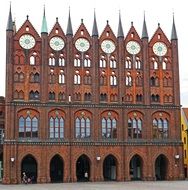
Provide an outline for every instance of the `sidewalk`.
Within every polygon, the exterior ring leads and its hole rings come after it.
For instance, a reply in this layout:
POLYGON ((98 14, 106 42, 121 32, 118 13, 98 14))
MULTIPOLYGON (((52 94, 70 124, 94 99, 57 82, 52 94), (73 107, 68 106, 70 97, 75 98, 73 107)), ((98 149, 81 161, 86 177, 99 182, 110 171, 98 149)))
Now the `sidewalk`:
POLYGON ((30 184, 26 185, 22 184, 16 185, 4 185, 0 184, 0 190, 139 190, 179 190, 177 189, 184 190, 188 190, 188 181, 171 181, 153 182, 143 182, 141 181, 137 182, 133 181, 135 182, 100 182, 93 183, 95 182, 89 183, 91 182, 83 183, 67 183, 47 184, 30 184))

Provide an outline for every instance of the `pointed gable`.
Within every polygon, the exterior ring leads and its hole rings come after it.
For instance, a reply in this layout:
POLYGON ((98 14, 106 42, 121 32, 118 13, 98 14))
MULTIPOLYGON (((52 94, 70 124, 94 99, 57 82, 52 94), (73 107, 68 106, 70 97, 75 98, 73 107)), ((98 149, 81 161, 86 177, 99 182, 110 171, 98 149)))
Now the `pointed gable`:
POLYGON ((83 22, 83 20, 82 20, 80 25, 74 36, 74 38, 75 40, 80 37, 87 38, 90 42, 91 38, 91 37, 88 31, 83 22))
POLYGON ((158 41, 166 43, 168 45, 170 45, 170 42, 165 34, 161 28, 159 24, 158 23, 158 27, 151 39, 149 43, 151 47, 152 46, 153 46, 154 43, 158 41))
POLYGON ((64 31, 63 31, 61 26, 60 25, 58 21, 58 18, 56 18, 56 22, 53 27, 49 34, 49 39, 53 37, 54 36, 59 36, 63 38, 65 41, 66 39, 66 37, 64 31))
POLYGON ((133 40, 134 41, 138 41, 136 42, 141 43, 141 41, 140 37, 137 32, 134 26, 133 27, 133 23, 131 23, 131 27, 127 34, 125 38, 125 43, 127 43, 129 41, 133 40))
POLYGON ((116 37, 109 24, 108 25, 108 21, 107 20, 107 24, 100 36, 100 39, 99 39, 101 43, 104 39, 110 39, 114 41, 115 44, 116 42, 116 37))
POLYGON ((35 37, 36 42, 37 41, 40 41, 41 39, 38 33, 34 27, 33 26, 31 22, 29 20, 27 15, 27 18, 25 22, 23 24, 19 29, 16 34, 14 39, 16 40, 20 40, 18 39, 22 36, 20 35, 26 34, 30 34, 34 37, 35 37))

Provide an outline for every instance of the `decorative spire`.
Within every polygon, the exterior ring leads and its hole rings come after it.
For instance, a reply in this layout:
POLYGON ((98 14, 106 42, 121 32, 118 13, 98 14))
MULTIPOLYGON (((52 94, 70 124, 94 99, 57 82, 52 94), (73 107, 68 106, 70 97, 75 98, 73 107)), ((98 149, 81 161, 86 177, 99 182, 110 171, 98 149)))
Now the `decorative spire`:
POLYGON ((144 38, 148 38, 148 34, 147 29, 145 18, 145 11, 144 13, 144 19, 142 33, 142 40, 144 38))
POLYGON ((177 40, 178 39, 176 29, 174 18, 174 13, 173 15, 173 20, 172 29, 171 36, 171 40, 177 40))
POLYGON ((70 12, 70 7, 69 9, 69 15, 68 20, 67 31, 66 35, 73 35, 72 25, 71 21, 70 12))
POLYGON ((122 26, 121 17, 120 10, 119 13, 119 19, 118 32, 117 37, 124 37, 124 34, 122 26))
POLYGON ((98 36, 98 29, 96 20, 95 9, 94 11, 94 19, 92 32, 92 36, 98 36))
POLYGON ((10 3, 10 7, 8 19, 7 26, 6 30, 9 31, 13 31, 13 25, 12 16, 11 9, 11 5, 10 3))
POLYGON ((44 11, 43 18, 42 22, 41 33, 48 33, 47 23, 45 13, 45 5, 44 7, 44 11))

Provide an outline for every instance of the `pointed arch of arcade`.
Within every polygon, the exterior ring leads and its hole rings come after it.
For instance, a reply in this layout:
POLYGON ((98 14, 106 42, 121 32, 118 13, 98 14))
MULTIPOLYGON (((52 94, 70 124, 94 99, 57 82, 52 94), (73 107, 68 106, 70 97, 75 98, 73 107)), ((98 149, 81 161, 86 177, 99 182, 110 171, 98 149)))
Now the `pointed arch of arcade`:
POLYGON ((167 156, 164 155, 166 154, 159 154, 155 159, 153 163, 154 163, 154 167, 155 179, 158 180, 167 180, 168 178, 169 165, 169 161, 167 157, 167 156))
POLYGON ((104 181, 116 181, 118 176, 118 159, 116 158, 117 157, 111 154, 110 154, 106 156, 103 161, 103 175, 104 181))
POLYGON ((138 154, 134 154, 131 158, 129 164, 129 171, 130 179, 133 180, 142 180, 143 174, 143 161, 142 157, 138 154))
POLYGON ((77 181, 80 182, 86 182, 90 180, 91 174, 91 159, 85 154, 81 154, 83 155, 80 155, 76 161, 76 173, 77 181))
POLYGON ((50 160, 50 167, 49 165, 50 171, 50 178, 52 183, 63 182, 64 174, 64 161, 62 157, 58 154, 55 154, 50 160))
POLYGON ((32 183, 36 183, 37 182, 38 172, 38 165, 37 160, 32 154, 28 154, 24 156, 21 161, 21 180, 23 176, 24 171, 26 175, 26 176, 32 180, 32 183))

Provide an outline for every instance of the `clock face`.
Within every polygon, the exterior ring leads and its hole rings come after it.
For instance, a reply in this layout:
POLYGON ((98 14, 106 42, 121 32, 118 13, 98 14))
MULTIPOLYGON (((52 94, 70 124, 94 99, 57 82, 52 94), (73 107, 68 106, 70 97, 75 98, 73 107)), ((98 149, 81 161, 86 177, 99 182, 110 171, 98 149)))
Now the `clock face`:
POLYGON ((164 56, 167 52, 167 46, 162 42, 156 42, 153 46, 153 52, 158 56, 164 56))
POLYGON ((62 50, 64 48, 65 44, 63 39, 59 37, 54 37, 50 39, 50 46, 53 50, 58 51, 62 50))
POLYGON ((81 52, 85 52, 89 49, 90 45, 89 41, 84 38, 80 38, 76 40, 75 45, 76 49, 81 52))
POLYGON ((141 49, 141 48, 138 42, 134 41, 129 41, 126 46, 126 48, 129 53, 134 55, 139 53, 141 49))
POLYGON ((30 49, 34 47, 36 42, 35 41, 34 37, 28 34, 24 34, 26 35, 22 35, 19 40, 19 43, 22 48, 26 49, 30 49))
POLYGON ((115 48, 115 45, 113 41, 109 40, 104 40, 101 44, 101 48, 104 52, 109 54, 113 52, 114 52, 115 48))

